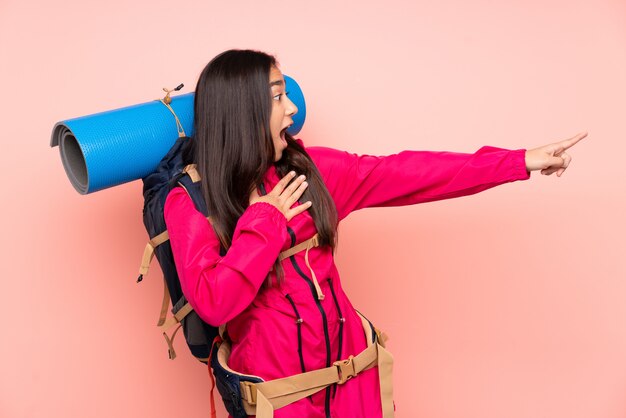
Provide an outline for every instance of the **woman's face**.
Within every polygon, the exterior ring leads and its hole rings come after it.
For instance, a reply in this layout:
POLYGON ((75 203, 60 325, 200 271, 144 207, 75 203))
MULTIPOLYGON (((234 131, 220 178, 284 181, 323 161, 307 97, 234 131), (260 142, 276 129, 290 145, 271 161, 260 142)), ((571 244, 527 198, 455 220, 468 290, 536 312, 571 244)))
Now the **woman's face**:
POLYGON ((293 124, 292 116, 297 113, 298 109, 290 99, 286 95, 284 78, 281 71, 276 66, 271 66, 269 81, 271 89, 272 101, 272 107, 270 121, 270 128, 275 151, 275 157, 274 161, 278 161, 282 156, 283 150, 287 147, 287 143, 285 139, 285 132, 287 128, 293 124))

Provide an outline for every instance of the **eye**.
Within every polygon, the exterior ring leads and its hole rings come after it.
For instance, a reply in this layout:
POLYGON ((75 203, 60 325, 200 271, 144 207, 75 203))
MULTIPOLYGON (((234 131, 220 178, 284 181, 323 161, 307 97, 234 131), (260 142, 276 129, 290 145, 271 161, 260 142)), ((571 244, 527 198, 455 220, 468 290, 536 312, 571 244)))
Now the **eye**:
POLYGON ((284 94, 280 93, 282 94, 278 94, 273 97, 274 100, 280 100, 280 97, 284 94))

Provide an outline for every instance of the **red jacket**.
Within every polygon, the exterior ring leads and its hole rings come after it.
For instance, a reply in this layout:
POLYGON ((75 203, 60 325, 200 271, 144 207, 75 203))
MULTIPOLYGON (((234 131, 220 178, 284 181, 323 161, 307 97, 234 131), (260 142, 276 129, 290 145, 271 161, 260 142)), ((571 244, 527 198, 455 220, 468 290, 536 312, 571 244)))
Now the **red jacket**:
MULTIPOLYGON (((361 321, 343 290, 330 248, 319 247, 309 250, 309 260, 325 298, 318 300, 304 258, 304 251, 296 253, 294 263, 288 258, 282 261, 286 277, 280 286, 260 289, 280 252, 313 236, 317 231, 307 210, 287 222, 283 214, 271 204, 259 202, 249 206, 238 221, 230 248, 224 258, 219 255, 220 243, 212 228, 182 188, 174 188, 167 197, 164 213, 173 253, 184 294, 199 316, 208 323, 217 326, 225 323, 233 346, 229 364, 232 369, 269 380, 326 367, 336 360, 360 353, 366 345, 361 321)), ((336 205, 340 221, 353 211, 367 207, 400 206, 470 195, 504 183, 528 179, 530 174, 525 167, 525 149, 511 150, 485 146, 473 154, 425 151, 406 151, 383 157, 355 154, 324 147, 305 147, 315 163, 336 205)), ((381 417, 381 410, 377 369, 373 368, 346 382, 277 410, 274 417, 381 417)), ((273 165, 264 178, 265 190, 271 191, 279 180, 273 165)))

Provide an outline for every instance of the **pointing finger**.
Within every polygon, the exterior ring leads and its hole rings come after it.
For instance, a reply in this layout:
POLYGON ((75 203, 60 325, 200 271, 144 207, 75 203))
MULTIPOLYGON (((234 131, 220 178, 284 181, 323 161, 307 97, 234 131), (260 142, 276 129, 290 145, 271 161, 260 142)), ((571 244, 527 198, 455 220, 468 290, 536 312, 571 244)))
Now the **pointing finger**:
POLYGON ((571 147, 581 140, 587 136, 587 132, 582 132, 569 139, 562 141, 558 142, 557 144, 565 150, 571 147))

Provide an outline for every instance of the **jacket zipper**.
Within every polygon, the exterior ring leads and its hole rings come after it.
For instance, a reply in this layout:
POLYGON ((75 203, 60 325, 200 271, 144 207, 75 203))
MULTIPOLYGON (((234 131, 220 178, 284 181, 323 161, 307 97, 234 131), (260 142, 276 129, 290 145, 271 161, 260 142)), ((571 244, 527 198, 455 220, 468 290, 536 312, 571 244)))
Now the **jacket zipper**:
POLYGON ((301 326, 303 321, 300 316, 295 304, 291 296, 287 293, 286 297, 292 306, 295 314, 296 318, 298 341, 298 351, 300 362, 302 373, 306 373, 303 357, 302 343, 302 339, 301 326))
MULTIPOLYGON (((338 313, 339 319, 338 344, 338 348, 337 361, 341 360, 342 352, 343 329, 345 321, 345 319, 342 314, 335 292, 333 286, 332 280, 330 277, 329 280, 330 288, 332 295, 338 313)), ((333 384, 333 400, 335 396, 337 389, 337 384, 333 384)))

